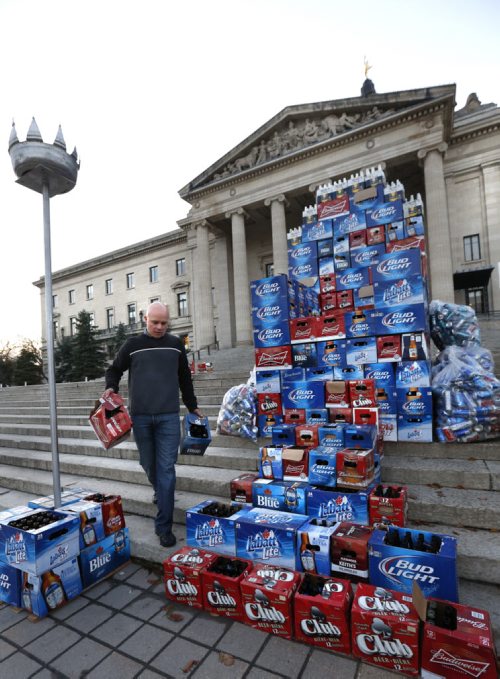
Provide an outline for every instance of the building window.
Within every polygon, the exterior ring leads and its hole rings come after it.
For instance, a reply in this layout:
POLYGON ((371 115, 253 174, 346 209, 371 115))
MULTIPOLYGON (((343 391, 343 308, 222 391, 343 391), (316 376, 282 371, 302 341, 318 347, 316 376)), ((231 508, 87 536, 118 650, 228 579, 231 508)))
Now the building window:
POLYGON ((52 296, 53 308, 56 308, 58 305, 58 296, 59 295, 55 294, 52 296))
POLYGON ((73 289, 68 291, 68 296, 69 304, 74 304, 75 302, 75 290, 73 289))
POLYGON ((105 282, 105 294, 108 295, 112 294, 113 292, 113 279, 106 279, 105 282))
POLYGON ((183 292, 177 294, 177 301, 178 317, 184 317, 188 316, 188 306, 187 293, 183 292))
POLYGON ((106 324, 108 329, 112 329, 114 326, 114 310, 113 308, 110 308, 106 309, 106 324))
POLYGON ((70 336, 74 336, 76 334, 77 326, 77 321, 76 317, 70 317, 70 336))
POLYGON ((95 313, 93 312, 89 312, 89 317, 90 325, 91 327, 95 327, 95 313))
POLYGON ((127 289, 131 289, 135 287, 135 274, 132 272, 126 274, 126 281, 127 289))
POLYGON ((463 237, 464 247, 464 259, 466 262, 479 260, 481 259, 480 244, 480 238, 478 233, 474 235, 463 237))
POLYGON ((270 277, 274 275, 274 265, 271 261, 271 263, 266 263, 265 266, 265 277, 270 277))
POLYGON ((136 323, 136 306, 135 302, 127 305, 127 311, 128 325, 132 325, 136 323))
POLYGON ((59 324, 57 320, 56 320, 54 321, 53 322, 53 336, 54 340, 56 340, 58 336, 59 326, 59 324))
POLYGON ((158 282, 158 266, 156 265, 154 266, 149 267, 149 277, 150 283, 154 283, 158 282))
POLYGON ((185 258, 181 258, 181 259, 176 260, 176 275, 179 276, 183 275, 186 273, 186 269, 185 262, 186 264, 185 258))
POLYGON ((64 327, 61 327, 60 334, 62 340, 65 336, 65 331, 64 327))
POLYGON ((88 300, 92 300, 94 295, 93 286, 93 284, 90 284, 86 286, 86 299, 88 300))
POLYGON ((479 288, 465 289, 466 304, 474 309, 476 314, 487 313, 488 311, 488 302, 487 289, 483 287, 479 288))

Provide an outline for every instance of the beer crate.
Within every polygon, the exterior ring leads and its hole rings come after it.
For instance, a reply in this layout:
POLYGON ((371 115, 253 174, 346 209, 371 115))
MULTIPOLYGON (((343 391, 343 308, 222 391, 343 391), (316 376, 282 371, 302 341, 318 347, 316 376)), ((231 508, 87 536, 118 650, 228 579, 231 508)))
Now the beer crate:
POLYGON ((0 601, 18 607, 22 606, 21 593, 21 575, 22 573, 19 569, 0 562, 0 601))
POLYGON ((242 504, 232 506, 211 500, 205 500, 186 511, 186 541, 188 546, 200 549, 208 549, 213 552, 230 556, 235 556, 235 524, 249 509, 242 504), (226 515, 213 515, 212 510, 226 515))
POLYGON ((310 487, 308 483, 285 481, 274 481, 267 479, 256 479, 252 485, 252 503, 254 507, 285 511, 298 514, 306 514, 306 494, 310 487))
POLYGON ((253 562, 219 556, 209 564, 203 567, 201 571, 201 586, 203 601, 203 608, 209 613, 243 622, 244 617, 240 586, 243 579, 249 575, 253 568, 253 562))
POLYGON ((348 577, 352 582, 368 581, 368 542, 372 533, 371 527, 364 525, 360 525, 350 522, 341 522, 337 526, 330 539, 330 553, 331 573, 340 577, 348 577))
POLYGON ((204 550, 185 546, 178 550, 163 561, 163 578, 166 598, 175 602, 201 609, 204 605, 201 573, 204 568, 214 562, 218 555, 204 550))
POLYGON ((128 528, 123 528, 107 536, 102 540, 80 551, 80 561, 81 573, 84 589, 107 577, 130 560, 130 541, 128 528))
POLYGON ((80 594, 83 588, 81 576, 77 558, 73 557, 39 575, 21 571, 22 586, 21 597, 21 606, 38 617, 44 617, 49 613, 60 608, 80 594))

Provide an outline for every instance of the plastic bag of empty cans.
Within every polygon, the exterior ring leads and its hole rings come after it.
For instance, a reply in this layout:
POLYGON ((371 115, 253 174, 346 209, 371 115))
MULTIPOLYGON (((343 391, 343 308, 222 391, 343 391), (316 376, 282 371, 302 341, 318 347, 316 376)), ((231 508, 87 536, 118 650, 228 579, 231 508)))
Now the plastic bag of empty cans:
POLYGON ((217 420, 217 433, 220 434, 245 437, 256 441, 258 429, 255 425, 255 421, 257 406, 256 389, 250 382, 248 383, 231 387, 224 396, 217 420))
POLYGON ((473 309, 469 306, 447 303, 437 300, 433 300, 429 306, 431 336, 437 348, 441 350, 448 346, 456 345, 461 346, 480 345, 480 331, 476 315, 473 309))
POLYGON ((432 371, 432 388, 434 397, 436 436, 441 442, 466 442, 486 440, 500 436, 500 381, 493 375, 493 360, 489 351, 476 345, 469 347, 450 346, 439 354, 432 371))

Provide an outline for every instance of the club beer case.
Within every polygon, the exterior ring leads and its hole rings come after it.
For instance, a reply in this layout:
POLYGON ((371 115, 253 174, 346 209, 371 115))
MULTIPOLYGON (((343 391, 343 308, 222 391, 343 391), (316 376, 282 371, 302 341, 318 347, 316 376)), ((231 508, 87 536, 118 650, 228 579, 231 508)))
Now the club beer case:
POLYGON ((251 562, 219 556, 216 560, 204 567, 201 571, 203 604, 203 608, 209 613, 233 619, 239 621, 243 621, 243 608, 241 598, 240 585, 243 578, 247 576, 254 566, 251 562))
POLYGON ((166 597, 174 602, 202 609, 203 605, 202 580, 201 575, 202 570, 216 560, 218 555, 201 549, 186 546, 178 550, 163 562, 163 577, 166 597))

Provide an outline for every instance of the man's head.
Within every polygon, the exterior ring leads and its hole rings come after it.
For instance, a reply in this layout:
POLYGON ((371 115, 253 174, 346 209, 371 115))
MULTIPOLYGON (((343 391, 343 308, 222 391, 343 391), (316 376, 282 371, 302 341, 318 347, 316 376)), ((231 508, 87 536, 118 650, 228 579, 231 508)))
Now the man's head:
POLYGON ((156 338, 161 338, 166 333, 168 325, 169 316, 168 307, 159 302, 150 303, 145 316, 147 333, 156 338))

